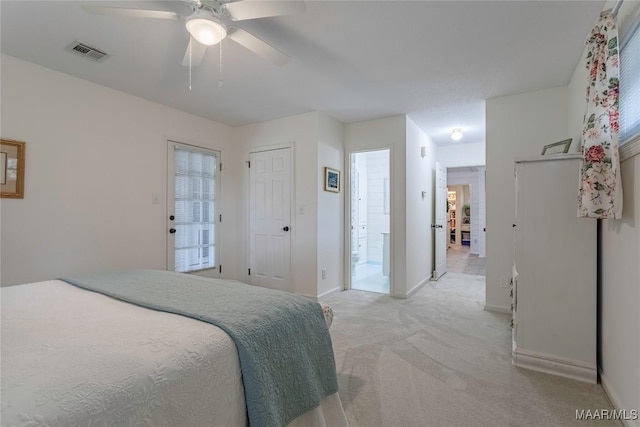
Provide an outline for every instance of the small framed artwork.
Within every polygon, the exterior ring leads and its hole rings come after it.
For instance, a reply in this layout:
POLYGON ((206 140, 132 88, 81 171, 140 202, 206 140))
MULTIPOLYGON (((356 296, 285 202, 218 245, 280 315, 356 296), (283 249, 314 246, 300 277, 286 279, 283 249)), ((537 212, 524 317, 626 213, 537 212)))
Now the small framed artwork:
POLYGON ((325 181, 324 190, 332 192, 340 192, 340 171, 329 167, 325 167, 325 181))
POLYGON ((0 197, 5 198, 24 198, 24 180, 25 158, 25 143, 12 140, 0 139, 0 197))
POLYGON ((550 144, 544 146, 542 151, 542 155, 562 154, 568 152, 571 144, 572 140, 571 138, 565 140, 550 144))

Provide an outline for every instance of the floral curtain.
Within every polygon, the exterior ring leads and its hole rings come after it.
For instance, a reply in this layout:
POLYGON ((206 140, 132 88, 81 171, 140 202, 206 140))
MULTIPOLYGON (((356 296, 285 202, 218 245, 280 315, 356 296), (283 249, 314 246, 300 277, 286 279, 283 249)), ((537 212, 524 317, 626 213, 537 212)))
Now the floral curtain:
POLYGON ((589 74, 587 92, 587 104, 583 127, 580 187, 578 199, 578 217, 620 219, 622 214, 622 195, 620 166, 618 148, 619 118, 619 90, 618 33, 611 10, 601 12, 599 20, 587 42, 587 67, 589 74))

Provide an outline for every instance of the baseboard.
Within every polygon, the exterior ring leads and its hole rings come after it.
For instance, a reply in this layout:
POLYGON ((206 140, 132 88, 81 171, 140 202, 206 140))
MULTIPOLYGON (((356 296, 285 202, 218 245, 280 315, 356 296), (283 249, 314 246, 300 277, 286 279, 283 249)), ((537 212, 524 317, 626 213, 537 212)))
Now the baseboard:
POLYGON ((581 361, 565 359, 550 355, 516 348, 512 354, 513 364, 518 367, 547 373, 593 384, 597 384, 597 370, 595 365, 581 361))
POLYGON ((422 287, 431 280, 432 276, 429 276, 420 282, 410 290, 407 293, 407 298, 408 298, 414 294, 422 287))
POLYGON ((318 295, 317 300, 321 301, 339 293, 345 290, 341 287, 337 287, 335 288, 318 295))
MULTIPOLYGON (((627 416, 631 410, 635 410, 640 411, 640 408, 624 408, 624 407, 619 397, 613 388, 607 376, 599 368, 599 373, 602 386, 612 403, 615 409, 619 411, 627 410, 627 416)), ((622 418, 621 420, 625 427, 640 427, 640 417, 634 420, 630 420, 622 418)))
POLYGON ((489 305, 485 304, 484 309, 484 310, 494 312, 506 314, 512 314, 512 310, 508 307, 489 305))

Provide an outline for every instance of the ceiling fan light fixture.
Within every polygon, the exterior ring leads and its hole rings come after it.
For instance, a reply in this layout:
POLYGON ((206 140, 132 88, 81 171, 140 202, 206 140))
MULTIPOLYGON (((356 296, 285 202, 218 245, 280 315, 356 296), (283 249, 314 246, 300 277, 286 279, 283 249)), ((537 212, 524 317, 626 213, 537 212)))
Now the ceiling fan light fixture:
POLYGON ((201 44, 208 46, 211 46, 216 44, 226 37, 227 31, 223 23, 215 17, 203 16, 200 14, 194 14, 186 19, 186 26, 187 30, 194 39, 201 44))
POLYGON ((455 141, 462 139, 463 135, 461 130, 460 128, 456 128, 455 130, 454 128, 451 134, 451 138, 455 141))

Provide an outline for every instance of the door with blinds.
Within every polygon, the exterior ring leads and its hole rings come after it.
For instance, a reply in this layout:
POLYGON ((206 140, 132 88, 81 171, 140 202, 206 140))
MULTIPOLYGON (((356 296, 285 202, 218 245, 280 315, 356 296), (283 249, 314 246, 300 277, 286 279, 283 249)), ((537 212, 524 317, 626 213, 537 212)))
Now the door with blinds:
POLYGON ((220 181, 219 177, 220 163, 220 152, 205 149, 175 142, 168 141, 168 183, 167 230, 168 234, 167 245, 167 270, 179 272, 193 272, 207 270, 207 276, 218 276, 221 272, 219 261, 219 232, 218 227, 220 219, 219 210, 220 181))

